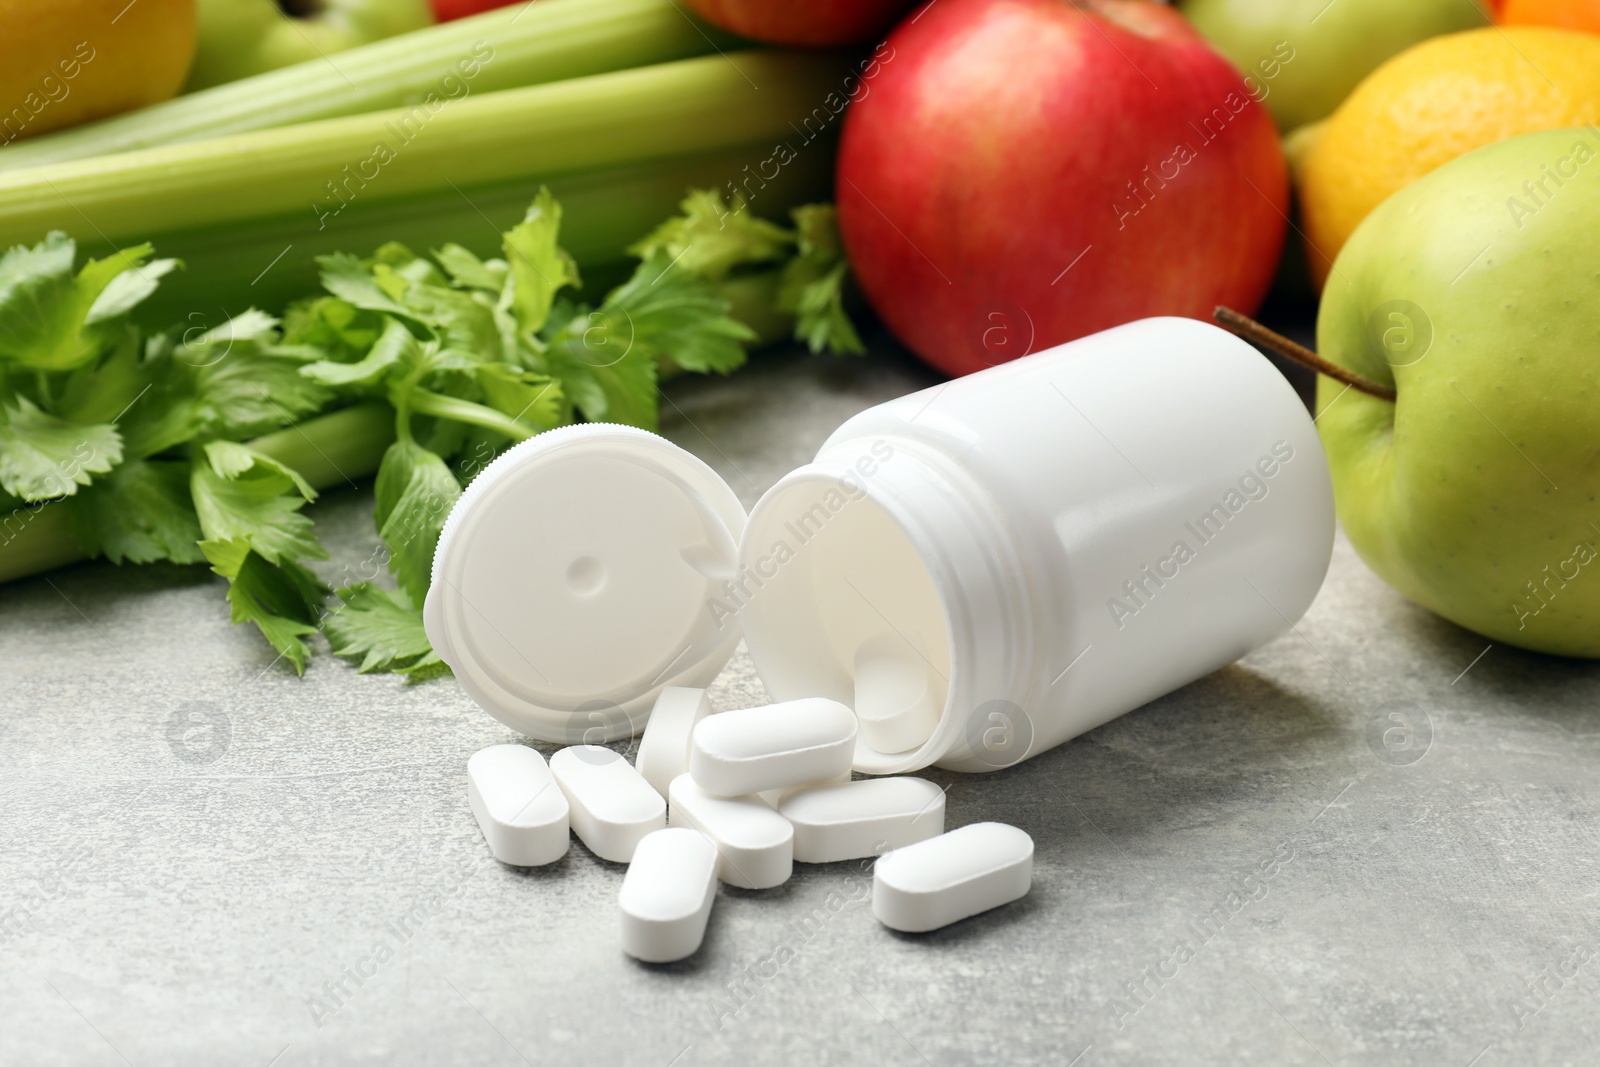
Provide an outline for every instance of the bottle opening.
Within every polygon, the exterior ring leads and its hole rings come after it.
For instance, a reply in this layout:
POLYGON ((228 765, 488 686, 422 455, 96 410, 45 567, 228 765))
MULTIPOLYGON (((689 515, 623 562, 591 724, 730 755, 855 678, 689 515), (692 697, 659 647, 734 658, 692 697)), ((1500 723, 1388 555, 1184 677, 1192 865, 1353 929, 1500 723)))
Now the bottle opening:
POLYGON ((746 640, 764 683, 777 701, 822 695, 853 707, 860 721, 856 769, 882 774, 930 764, 940 753, 927 754, 949 698, 952 655, 948 616, 932 573, 905 529, 854 474, 834 474, 813 469, 793 474, 759 502, 747 527, 740 570, 732 582, 744 613, 746 640))

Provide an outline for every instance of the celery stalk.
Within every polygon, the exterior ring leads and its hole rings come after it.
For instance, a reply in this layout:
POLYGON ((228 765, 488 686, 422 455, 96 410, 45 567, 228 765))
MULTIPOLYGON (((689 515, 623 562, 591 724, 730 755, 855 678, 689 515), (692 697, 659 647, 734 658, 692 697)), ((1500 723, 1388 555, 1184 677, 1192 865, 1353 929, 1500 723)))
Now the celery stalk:
POLYGON ((68 130, 0 148, 0 172, 370 112, 412 103, 434 93, 444 96, 486 93, 710 54, 717 47, 732 47, 729 38, 692 20, 671 0, 538 0, 381 41, 68 130))
MULTIPOLYGON (((540 183, 534 179, 484 186, 466 186, 402 200, 372 204, 357 202, 331 226, 319 230, 315 220, 302 214, 258 220, 242 225, 168 235, 158 239, 157 252, 183 260, 187 270, 171 277, 141 309, 141 321, 160 326, 200 313, 202 320, 254 306, 276 312, 289 301, 314 291, 319 283, 315 256, 341 251, 365 254, 388 241, 398 241, 421 253, 455 242, 484 257, 501 255, 500 233, 520 221, 540 183)), ((675 212, 678 202, 689 188, 724 188, 772 152, 771 144, 759 143, 692 157, 568 175, 547 183, 563 206, 562 243, 585 271, 585 292, 604 292, 590 273, 629 262, 625 248, 675 212)), ((830 197, 833 146, 831 140, 813 144, 780 170, 773 181, 750 181, 745 194, 757 214, 780 219, 793 206, 830 197)), ((100 257, 113 249, 90 232, 81 243, 87 252, 100 257)))
POLYGON ((472 186, 551 177, 764 141, 801 141, 802 131, 832 118, 825 101, 838 95, 838 59, 824 55, 744 51, 488 94, 447 104, 425 121, 402 109, 0 174, 0 245, 37 241, 50 229, 90 230, 109 242, 156 241, 176 231, 227 226, 298 211, 326 228, 336 228, 345 204, 381 203, 472 186))

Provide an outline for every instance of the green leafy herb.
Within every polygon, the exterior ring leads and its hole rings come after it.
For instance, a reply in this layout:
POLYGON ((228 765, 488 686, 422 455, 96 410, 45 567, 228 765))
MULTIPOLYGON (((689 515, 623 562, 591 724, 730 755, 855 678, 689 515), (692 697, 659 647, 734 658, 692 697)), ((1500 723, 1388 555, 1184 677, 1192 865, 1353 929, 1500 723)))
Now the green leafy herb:
POLYGON ((145 563, 163 559, 179 563, 199 563, 205 559, 197 544, 203 537, 189 489, 190 466, 185 462, 135 459, 119 465, 76 497, 68 514, 74 538, 93 553, 103 555, 115 563, 145 563))
POLYGON ((408 674, 423 674, 446 669, 428 641, 420 615, 401 590, 388 591, 364 582, 337 591, 341 604, 324 620, 323 627, 338 655, 360 659, 359 672, 392 671, 408 674))
POLYGON ((178 266, 175 260, 150 261, 151 247, 147 244, 121 251, 103 260, 90 260, 74 274, 76 244, 64 234, 53 230, 39 246, 11 248, 0 260, 0 357, 24 367, 44 371, 70 370, 92 360, 121 332, 125 315, 152 293, 162 277, 178 266))
MULTIPOLYGON (((681 215, 669 220, 629 250, 645 260, 663 255, 684 270, 712 282, 752 275, 774 275, 775 310, 795 319, 794 337, 815 352, 828 351, 840 354, 861 354, 865 349, 843 306, 848 270, 838 233, 835 209, 829 204, 804 205, 791 211, 792 230, 753 216, 742 198, 736 196, 730 204, 715 190, 692 191, 680 204, 681 215)), ((679 359, 685 369, 701 369, 679 359)))
POLYGON ((225 580, 232 621, 252 624, 297 671, 304 671, 319 627, 337 655, 357 660, 359 669, 424 677, 446 669, 430 646, 421 619, 439 537, 466 480, 514 443, 580 418, 656 428, 661 374, 729 372, 742 365, 758 332, 731 315, 730 288, 754 280, 738 297, 763 325, 778 319, 815 350, 858 351, 861 344, 844 310, 847 274, 830 207, 794 211, 791 228, 760 219, 709 190, 690 194, 675 217, 634 247, 640 260, 631 277, 595 302, 581 301, 578 266, 560 244, 561 205, 542 188, 519 223, 502 235, 501 258, 484 258, 454 243, 425 256, 394 242, 365 257, 340 252, 320 258, 322 293, 294 302, 280 319, 253 308, 215 326, 194 320, 146 333, 129 318, 177 265, 143 245, 78 265, 75 243, 62 233, 0 255, 0 499, 14 510, 53 500, 82 549, 116 562, 206 563, 225 580), (328 557, 304 508, 318 494, 302 470, 329 484, 368 472, 385 443, 377 468, 374 519, 393 589, 360 580, 333 593, 309 566, 328 557), (392 433, 376 439, 377 419, 392 420, 392 433))
POLYGON ((199 546, 215 572, 229 581, 228 598, 233 624, 252 622, 275 649, 292 663, 298 673, 303 673, 311 651, 304 639, 316 632, 326 588, 305 566, 285 558, 274 565, 253 549, 247 538, 202 541, 199 546))

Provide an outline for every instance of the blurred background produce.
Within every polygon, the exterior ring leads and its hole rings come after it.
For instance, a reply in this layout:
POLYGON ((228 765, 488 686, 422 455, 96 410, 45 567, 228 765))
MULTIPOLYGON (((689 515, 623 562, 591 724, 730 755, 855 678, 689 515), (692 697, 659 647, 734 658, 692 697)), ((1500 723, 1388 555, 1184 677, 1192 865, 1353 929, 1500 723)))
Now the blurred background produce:
POLYGON ((522 0, 432 0, 432 8, 438 21, 443 22, 478 14, 515 3, 520 3, 522 0))
POLYGON ((1496 21, 1502 25, 1540 25, 1600 33, 1600 4, 1593 0, 1494 0, 1493 5, 1496 9, 1496 21))
POLYGON ((198 15, 198 39, 185 91, 197 90, 339 53, 358 46, 430 25, 435 21, 427 0, 196 0, 198 15))
POLYGON ((131 6, 124 0, 12 0, 0 6, 0 130, 0 145, 135 109, 173 97, 182 85, 195 49, 196 27, 194 0, 146 0, 131 6))
POLYGON ((191 93, 156 106, 14 146, 0 155, 0 172, 331 118, 364 114, 404 105, 409 112, 423 105, 428 112, 411 120, 413 126, 442 110, 442 101, 705 55, 732 44, 732 39, 691 22, 668 0, 591 0, 516 6, 433 29, 351 49, 334 62, 318 59, 250 78, 246 82, 191 93))
POLYGON ((1301 134, 1302 145, 1293 153, 1310 268, 1319 287, 1325 280, 1330 262, 1364 217, 1392 194, 1433 169, 1474 148, 1530 131, 1585 126, 1600 118, 1600 36, 1563 30, 1527 27, 1506 29, 1488 28, 1437 38, 1404 52, 1372 73, 1327 121, 1301 134))
POLYGON ((1432 36, 1485 25, 1488 17, 1474 0, 1340 0, 1331 4, 1324 0, 1182 0, 1181 10, 1210 42, 1238 67, 1284 133, 1327 116, 1370 71, 1392 56, 1432 36))
POLYGON ((688 6, 709 22, 726 30, 754 40, 776 44, 809 47, 827 47, 863 44, 878 40, 890 29, 899 17, 917 5, 917 0, 686 0, 688 6))

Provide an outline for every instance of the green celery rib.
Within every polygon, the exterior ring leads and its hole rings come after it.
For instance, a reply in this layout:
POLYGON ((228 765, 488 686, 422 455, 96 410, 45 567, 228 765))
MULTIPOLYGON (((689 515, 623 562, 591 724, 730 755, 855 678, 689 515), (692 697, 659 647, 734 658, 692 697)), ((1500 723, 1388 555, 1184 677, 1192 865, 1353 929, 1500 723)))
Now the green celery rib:
POLYGON ((156 240, 166 233, 234 224, 296 212, 335 227, 339 216, 327 214, 343 202, 381 202, 461 188, 637 163, 771 139, 797 140, 812 115, 830 117, 825 101, 838 94, 839 61, 833 56, 752 51, 694 59, 468 98, 443 107, 406 141, 399 132, 409 112, 391 111, 0 174, 0 246, 37 241, 49 230, 92 231, 108 242, 156 240))
POLYGON ((441 25, 189 95, 123 115, 0 148, 0 171, 59 163, 65 161, 358 114, 399 106, 435 94, 476 94, 540 84, 708 54, 731 40, 695 22, 671 0, 540 0, 441 25), (470 79, 457 64, 485 56, 485 47, 493 52, 470 79), (459 80, 446 84, 444 79, 453 73, 459 80))
MULTIPOLYGON (((253 306, 276 312, 292 300, 318 290, 316 256, 341 251, 365 255, 387 241, 398 241, 421 253, 455 242, 483 257, 501 256, 500 233, 521 221, 541 182, 528 179, 486 186, 465 186, 394 202, 356 203, 334 223, 319 231, 315 220, 299 214, 158 237, 157 254, 182 259, 187 269, 169 277, 140 310, 140 321, 159 327, 178 321, 216 326, 221 317, 253 306)), ((619 281, 607 267, 627 267, 626 248, 676 212, 680 200, 690 188, 742 189, 756 214, 780 220, 791 207, 830 197, 833 142, 819 141, 802 150, 771 182, 747 177, 773 152, 771 143, 761 142, 696 156, 563 176, 547 182, 563 208, 561 242, 585 271, 584 295, 598 300, 606 280, 619 281)), ((79 243, 87 254, 104 256, 114 249, 92 233, 79 243)))
POLYGON ((255 438, 249 445, 299 472, 311 485, 319 490, 353 484, 355 480, 376 471, 384 452, 395 437, 395 415, 392 407, 384 401, 369 401, 255 438))

